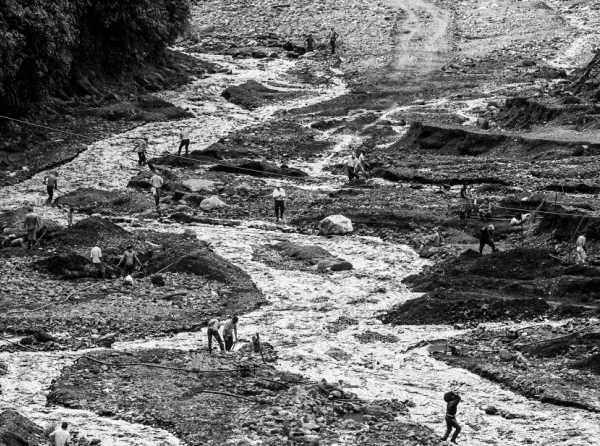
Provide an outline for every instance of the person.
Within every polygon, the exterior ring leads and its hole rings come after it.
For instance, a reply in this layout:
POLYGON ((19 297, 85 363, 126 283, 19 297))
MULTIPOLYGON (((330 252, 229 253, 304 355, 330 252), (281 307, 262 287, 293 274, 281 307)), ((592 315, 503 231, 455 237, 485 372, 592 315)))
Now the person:
POLYGON ((224 351, 224 345, 223 341, 219 332, 219 328, 221 325, 218 319, 214 318, 210 320, 209 319, 207 331, 208 341, 208 349, 209 353, 212 353, 212 342, 213 336, 219 344, 220 351, 224 351))
POLYGON ((480 231, 480 244, 479 251, 482 255, 485 245, 489 245, 494 253, 497 251, 494 242, 494 234, 495 228, 493 224, 488 224, 490 225, 483 226, 480 231))
POLYGON ((306 50, 307 52, 311 52, 314 51, 314 39, 312 35, 312 34, 309 33, 307 36, 306 41, 306 50))
POLYGON ((281 186, 277 186, 274 190, 272 195, 274 200, 274 205, 276 221, 279 222, 283 217, 285 209, 285 201, 286 195, 285 191, 281 186))
POLYGON ((349 181, 350 182, 352 182, 356 177, 357 179, 356 171, 358 164, 358 159, 356 158, 354 153, 352 153, 348 158, 346 161, 346 168, 349 181))
POLYGON ((529 221, 531 217, 531 213, 527 213, 523 214, 519 214, 515 217, 511 218, 510 222, 510 226, 521 226, 529 221))
POLYGON ((332 26, 329 36, 329 41, 331 50, 331 54, 335 54, 338 36, 338 35, 334 28, 332 26))
POLYGON ((182 155, 181 154, 182 148, 186 147, 185 148, 185 155, 188 155, 189 148, 190 142, 189 132, 185 127, 180 133, 180 143, 178 151, 178 156, 182 155))
POLYGON ((460 213, 461 220, 466 224, 466 220, 471 217, 472 214, 475 207, 475 203, 470 193, 469 188, 467 184, 463 184, 460 191, 460 196, 462 203, 462 207, 460 213))
POLYGON ((446 423, 446 432, 443 437, 443 441, 446 441, 450 434, 453 428, 455 429, 453 434, 451 438, 451 442, 455 443, 458 436, 461 431, 461 427, 456 420, 457 407, 461 399, 457 393, 453 392, 448 392, 444 395, 444 399, 447 403, 445 419, 446 423))
POLYGON ((576 242, 576 263, 579 264, 585 264, 587 260, 587 253, 585 248, 586 242, 586 238, 584 234, 581 234, 577 237, 576 242))
POLYGON ((492 205, 491 201, 486 205, 482 202, 478 210, 479 217, 481 221, 488 221, 491 219, 493 211, 492 210, 492 205))
POLYGON ((155 173, 152 177, 150 183, 151 181, 151 192, 154 198, 157 211, 160 213, 159 205, 160 203, 160 192, 164 182, 163 181, 162 177, 157 173, 155 173))
POLYGON ((69 206, 68 215, 67 220, 68 218, 68 227, 69 229, 72 228, 73 224, 73 218, 74 210, 72 206, 69 206))
POLYGON ((60 428, 57 427, 49 436, 52 443, 56 446, 69 446, 71 441, 70 433, 68 431, 68 423, 63 421, 60 428))
POLYGON ((33 212, 33 208, 29 207, 25 216, 24 221, 24 227, 27 233, 26 240, 27 238, 27 245, 28 249, 32 249, 32 248, 36 243, 37 237, 37 233, 42 226, 42 222, 40 218, 37 214, 33 212))
POLYGON ((233 317, 225 322, 223 326, 223 337, 226 351, 231 351, 234 345, 238 340, 237 326, 239 319, 237 315, 234 315, 233 317))
POLYGON ((141 166, 145 165, 147 162, 146 156, 148 143, 148 139, 149 138, 145 137, 138 141, 136 145, 136 151, 138 155, 138 165, 141 166))
POLYGON ((358 172, 362 172, 364 174, 365 178, 368 178, 367 167, 368 165, 366 161, 365 152, 361 150, 357 158, 357 175, 358 177, 358 172))
POLYGON ((120 266, 123 265, 124 276, 128 276, 132 274, 135 270, 136 262, 142 268, 142 264, 134 251, 132 245, 128 245, 119 262, 118 267, 122 267, 120 266))
POLYGON ((105 270, 104 265, 102 261, 102 253, 101 249, 98 245, 98 243, 90 250, 90 257, 93 265, 100 278, 105 278, 105 270))
POLYGON ((48 197, 47 202, 49 205, 52 205, 55 190, 58 190, 57 175, 55 172, 51 172, 45 177, 44 181, 45 185, 46 185, 48 197))

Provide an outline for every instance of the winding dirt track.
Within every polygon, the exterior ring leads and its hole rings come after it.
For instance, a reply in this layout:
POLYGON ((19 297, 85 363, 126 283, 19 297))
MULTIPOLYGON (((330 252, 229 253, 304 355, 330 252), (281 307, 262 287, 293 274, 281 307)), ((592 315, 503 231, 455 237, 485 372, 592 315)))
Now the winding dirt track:
POLYGON ((407 15, 404 29, 399 29, 395 37, 395 53, 389 66, 390 72, 388 76, 390 80, 400 80, 412 78, 427 74, 443 66, 447 60, 451 50, 450 29, 451 18, 447 11, 442 10, 429 2, 421 0, 387 0, 387 5, 403 10, 407 15))

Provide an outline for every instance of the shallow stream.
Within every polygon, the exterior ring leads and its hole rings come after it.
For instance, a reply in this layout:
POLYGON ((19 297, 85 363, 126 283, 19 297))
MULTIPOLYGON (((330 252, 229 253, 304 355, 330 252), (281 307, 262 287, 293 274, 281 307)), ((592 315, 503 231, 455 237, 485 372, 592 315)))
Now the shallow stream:
MULTIPOLYGON (((458 417, 464 426, 462 445, 597 445, 600 437, 600 414, 543 404, 522 397, 461 369, 453 368, 431 358, 425 348, 408 349, 423 340, 443 339, 460 333, 448 326, 383 326, 375 316, 377 312, 415 296, 403 286, 400 279, 422 268, 423 262, 411 249, 372 238, 355 236, 326 238, 254 229, 245 227, 189 226, 202 239, 209 241, 220 254, 246 270, 270 301, 269 305, 241 318, 240 335, 246 339, 256 332, 276 347, 281 357, 277 367, 298 372, 316 380, 342 381, 344 386, 366 399, 396 398, 413 401, 412 419, 443 432, 443 393, 451 388, 459 389, 464 396, 458 417), (355 270, 330 274, 315 272, 279 270, 253 259, 253 249, 283 238, 302 244, 316 244, 353 263, 355 270), (387 336, 395 342, 361 341, 357 336, 367 331, 387 336), (357 322, 335 333, 327 328, 342 316, 353 319, 357 322), (490 405, 514 415, 514 419, 485 415, 484 408, 490 405)), ((193 111, 195 118, 174 123, 152 123, 92 144, 88 150, 58 169, 65 192, 83 187, 125 188, 129 178, 138 172, 126 138, 148 134, 154 152, 175 151, 179 128, 186 125, 192 129, 193 149, 204 147, 232 130, 271 118, 277 111, 328 99, 346 92, 343 83, 337 80, 327 89, 305 87, 309 96, 285 103, 249 112, 227 102, 219 95, 225 86, 253 79, 285 84, 289 62, 232 61, 228 58, 211 58, 233 70, 231 74, 221 74, 198 80, 186 88, 165 94, 166 98, 193 111)), ((52 380, 82 352, 24 353, 0 353, 0 360, 9 365, 8 374, 1 377, 0 408, 13 407, 41 424, 65 418, 89 438, 100 438, 104 445, 178 445, 178 440, 169 433, 143 425, 114 420, 88 412, 46 406, 46 393, 52 380)), ((163 347, 187 350, 205 347, 204 333, 182 333, 172 337, 114 344, 116 349, 163 347)), ((0 200, 3 208, 42 201, 40 191, 44 172, 31 179, 0 191, 0 200)), ((338 143, 329 157, 342 156, 351 144, 350 137, 338 137, 338 143)), ((147 219, 146 227, 162 231, 183 231, 183 225, 166 225, 147 219)), ((335 187, 338 182, 331 174, 324 175, 322 160, 313 166, 311 172, 327 176, 328 187, 335 187)), ((44 207, 44 214, 51 218, 66 219, 60 209, 44 207)))

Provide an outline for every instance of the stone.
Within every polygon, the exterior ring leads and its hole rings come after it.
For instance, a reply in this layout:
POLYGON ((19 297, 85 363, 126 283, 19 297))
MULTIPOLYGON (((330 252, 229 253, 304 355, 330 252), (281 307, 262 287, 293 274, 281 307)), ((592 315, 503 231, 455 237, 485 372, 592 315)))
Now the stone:
POLYGON ((110 333, 100 337, 96 340, 96 344, 101 347, 107 348, 111 348, 116 338, 116 334, 114 333, 110 333))
POLYGON ((512 361, 514 358, 515 357, 513 353, 508 350, 504 349, 501 349, 499 353, 499 358, 503 361, 512 361))
POLYGON ((335 215, 329 216, 320 221, 319 226, 319 233, 322 235, 342 235, 354 232, 352 223, 350 219, 342 215, 335 215))
POLYGON ((165 285, 165 281, 162 275, 160 275, 156 274, 156 275, 151 276, 151 283, 156 286, 163 286, 165 285))
POLYGON ((485 408, 485 413, 488 415, 498 415, 499 411, 498 410, 495 406, 489 406, 485 408))
POLYGON ((330 349, 325 353, 325 354, 337 360, 341 361, 345 361, 349 360, 352 356, 352 355, 339 348, 335 347, 334 347, 330 349))
POLYGON ((203 200, 200 204, 200 208, 205 211, 208 211, 222 208, 226 206, 225 202, 224 202, 216 196, 212 196, 203 200))
POLYGON ((183 187, 187 189, 192 192, 197 192, 214 193, 217 188, 217 183, 214 181, 204 179, 196 178, 190 178, 182 182, 183 187))

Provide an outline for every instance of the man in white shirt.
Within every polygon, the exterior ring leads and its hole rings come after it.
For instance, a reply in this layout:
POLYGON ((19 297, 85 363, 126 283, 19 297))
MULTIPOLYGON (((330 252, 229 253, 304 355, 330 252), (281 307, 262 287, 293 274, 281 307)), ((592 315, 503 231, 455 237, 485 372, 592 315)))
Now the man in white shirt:
POLYGON ((354 153, 353 153, 347 158, 346 163, 347 174, 348 176, 349 182, 352 182, 356 177, 357 179, 357 174, 356 170, 359 163, 357 158, 356 158, 354 153))
POLYGON ((188 155, 188 153, 190 142, 189 131, 185 128, 181 130, 180 135, 180 145, 178 151, 178 156, 182 155, 181 154, 182 148, 186 147, 185 148, 185 154, 188 155))
POLYGON ((70 435, 68 431, 68 422, 63 422, 60 429, 57 427, 49 436, 52 443, 56 446, 69 446, 71 441, 70 435))
POLYGON ((223 326, 223 335, 225 346, 225 351, 231 351, 234 345, 238 341, 237 324, 239 320, 238 315, 234 315, 233 317, 225 322, 223 326))
POLYGON ((99 246, 95 245, 91 250, 90 253, 91 262, 101 278, 105 278, 105 269, 102 260, 102 252, 99 246))
POLYGON ((154 198, 155 202, 156 209, 160 212, 159 208, 160 200, 160 192, 162 187, 164 183, 162 177, 156 173, 151 177, 150 184, 151 182, 151 192, 154 198))
POLYGON ((274 190, 272 195, 274 200, 274 204, 276 221, 279 222, 280 219, 283 219, 283 215, 285 210, 285 203, 286 195, 285 191, 282 187, 278 186, 274 190))
POLYGON ((218 319, 214 318, 209 320, 207 329, 208 341, 208 347, 209 353, 212 353, 212 338, 214 337, 218 343, 221 351, 224 351, 224 346, 223 341, 219 332, 219 328, 221 325, 218 319))

